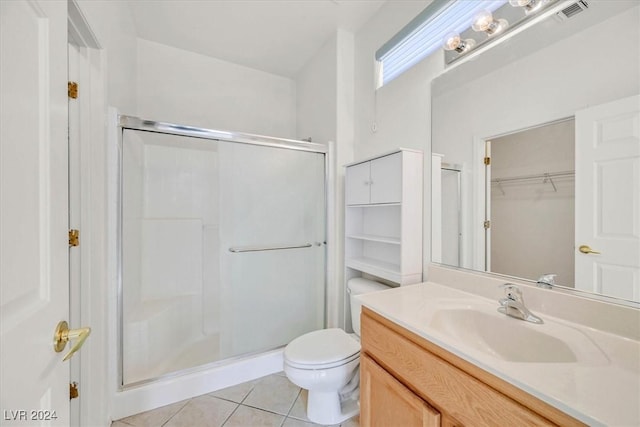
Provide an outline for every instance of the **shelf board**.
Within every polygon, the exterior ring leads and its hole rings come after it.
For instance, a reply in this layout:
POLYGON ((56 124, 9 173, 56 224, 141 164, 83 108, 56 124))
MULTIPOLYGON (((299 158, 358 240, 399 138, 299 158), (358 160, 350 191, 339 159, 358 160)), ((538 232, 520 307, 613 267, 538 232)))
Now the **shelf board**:
POLYGON ((346 258, 346 266, 351 268, 377 276, 397 283, 401 283, 400 265, 365 257, 346 258))
POLYGON ((373 235, 363 234, 353 234, 351 235, 347 235, 347 238, 368 241, 397 245, 401 244, 400 238, 373 235))
POLYGON ((400 202, 397 202, 393 203, 387 203, 367 204, 357 204, 345 205, 349 208, 364 208, 381 207, 385 207, 400 206, 403 204, 400 202))

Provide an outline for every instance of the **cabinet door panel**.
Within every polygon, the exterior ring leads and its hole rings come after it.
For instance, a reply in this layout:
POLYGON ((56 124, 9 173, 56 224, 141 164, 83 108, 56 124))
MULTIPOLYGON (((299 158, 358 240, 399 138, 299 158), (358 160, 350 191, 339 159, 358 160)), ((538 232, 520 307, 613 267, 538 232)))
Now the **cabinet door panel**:
POLYGON ((385 156, 371 161, 371 203, 398 203, 402 201, 402 153, 396 153, 391 155, 385 156))
POLYGON ((364 353, 361 357, 361 423, 363 427, 373 426, 388 427, 419 427, 440 427, 440 414, 433 408, 426 403, 388 373, 364 353))
POLYGON ((366 204, 370 203, 370 162, 363 163, 347 167, 346 172, 346 204, 351 205, 366 204))

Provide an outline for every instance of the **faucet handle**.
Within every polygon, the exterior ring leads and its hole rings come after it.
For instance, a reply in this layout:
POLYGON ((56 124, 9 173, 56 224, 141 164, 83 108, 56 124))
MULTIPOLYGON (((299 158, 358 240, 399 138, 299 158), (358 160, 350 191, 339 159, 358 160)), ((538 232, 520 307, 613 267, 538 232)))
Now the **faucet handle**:
POLYGON ((537 282, 537 286, 547 288, 551 288, 556 285, 555 284, 555 279, 557 276, 557 274, 550 273, 548 274, 544 274, 538 278, 537 282))
POLYGON ((523 296, 521 291, 517 286, 517 285, 510 283, 506 283, 499 286, 504 289, 506 298, 514 301, 518 301, 523 302, 523 296))

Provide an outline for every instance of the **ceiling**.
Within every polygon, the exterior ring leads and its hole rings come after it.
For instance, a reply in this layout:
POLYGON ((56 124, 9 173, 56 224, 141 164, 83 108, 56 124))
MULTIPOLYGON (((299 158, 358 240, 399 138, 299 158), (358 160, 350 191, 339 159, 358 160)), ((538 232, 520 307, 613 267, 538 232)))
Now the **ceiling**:
POLYGON ((385 0, 156 0, 134 1, 129 2, 135 20, 138 37, 163 44, 209 56, 286 77, 293 77, 339 28, 354 32, 371 17, 383 4, 385 0))

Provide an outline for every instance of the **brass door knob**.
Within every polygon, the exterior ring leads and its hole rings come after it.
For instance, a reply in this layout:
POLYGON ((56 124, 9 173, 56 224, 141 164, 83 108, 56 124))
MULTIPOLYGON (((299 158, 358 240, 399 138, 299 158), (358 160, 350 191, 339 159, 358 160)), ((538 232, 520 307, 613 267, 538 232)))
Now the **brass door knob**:
POLYGON ((597 251, 593 251, 588 245, 580 245, 578 249, 581 253, 586 254, 599 254, 601 253, 597 251))
POLYGON ((82 346, 90 334, 92 329, 88 327, 70 330, 66 321, 60 321, 57 326, 54 335, 53 344, 55 352, 62 352, 68 342, 76 338, 77 339, 67 354, 64 356, 63 361, 69 360, 82 346))

